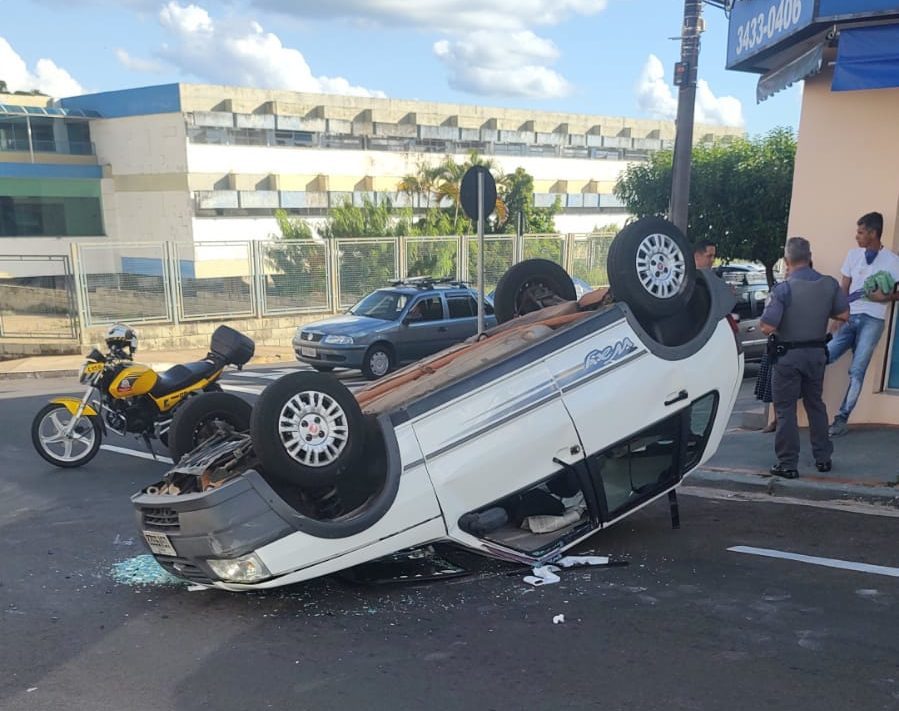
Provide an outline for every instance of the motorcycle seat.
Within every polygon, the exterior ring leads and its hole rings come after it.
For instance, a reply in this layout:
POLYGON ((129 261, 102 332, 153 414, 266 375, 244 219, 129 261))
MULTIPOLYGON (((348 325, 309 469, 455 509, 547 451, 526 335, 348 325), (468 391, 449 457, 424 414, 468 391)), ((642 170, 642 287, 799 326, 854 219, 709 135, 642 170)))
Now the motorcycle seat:
POLYGON ((183 364, 175 365, 159 375, 158 379, 151 391, 151 396, 158 397, 175 392, 211 375, 221 368, 222 366, 210 360, 204 360, 183 364))

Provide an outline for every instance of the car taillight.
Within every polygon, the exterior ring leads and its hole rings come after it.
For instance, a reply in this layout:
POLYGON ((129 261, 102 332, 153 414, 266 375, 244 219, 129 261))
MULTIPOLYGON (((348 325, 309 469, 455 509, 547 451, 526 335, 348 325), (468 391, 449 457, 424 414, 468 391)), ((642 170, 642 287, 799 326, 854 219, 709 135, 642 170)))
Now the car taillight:
POLYGON ((734 314, 727 314, 726 319, 733 333, 738 354, 743 352, 742 344, 739 337, 739 324, 738 326, 739 317, 734 314))

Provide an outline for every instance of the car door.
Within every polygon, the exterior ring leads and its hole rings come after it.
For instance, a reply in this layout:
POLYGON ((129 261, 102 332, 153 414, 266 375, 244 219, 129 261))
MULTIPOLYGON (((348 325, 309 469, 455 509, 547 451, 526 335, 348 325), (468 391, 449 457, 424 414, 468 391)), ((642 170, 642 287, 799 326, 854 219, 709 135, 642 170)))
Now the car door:
POLYGON ((464 538, 468 535, 459 526, 460 518, 514 493, 526 489, 584 460, 574 425, 543 359, 534 360, 524 353, 493 373, 487 370, 471 383, 464 383, 447 393, 445 401, 414 417, 412 424, 451 536, 464 538))
POLYGON ((403 319, 396 342, 397 357, 401 361, 414 361, 441 350, 447 340, 447 330, 445 308, 442 296, 438 292, 415 297, 403 319))
POLYGON ((447 328, 446 335, 447 339, 446 344, 447 346, 460 342, 477 333, 477 301, 465 292, 451 292, 446 294, 448 317, 446 324, 447 328))

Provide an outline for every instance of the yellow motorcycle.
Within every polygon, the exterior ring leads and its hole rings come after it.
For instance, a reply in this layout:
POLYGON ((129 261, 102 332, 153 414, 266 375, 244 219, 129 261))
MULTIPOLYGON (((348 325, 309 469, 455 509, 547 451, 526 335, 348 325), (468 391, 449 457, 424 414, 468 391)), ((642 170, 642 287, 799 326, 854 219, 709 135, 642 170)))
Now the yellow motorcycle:
POLYGON ((115 324, 107 333, 105 340, 108 352, 104 354, 94 347, 80 370, 79 381, 88 386, 83 398, 57 397, 37 413, 32 424, 32 441, 39 455, 54 465, 66 468, 79 467, 90 461, 98 452, 104 435, 113 432, 120 435, 133 434, 142 438, 151 454, 155 455, 151 440, 156 439, 167 445, 175 462, 223 425, 237 431, 249 429, 251 405, 235 395, 222 392, 218 380, 228 364, 240 369, 254 356, 255 344, 249 337, 224 325, 218 327, 211 337, 210 351, 204 360, 174 366, 161 374, 132 360, 138 344, 135 332, 125 324, 115 324))

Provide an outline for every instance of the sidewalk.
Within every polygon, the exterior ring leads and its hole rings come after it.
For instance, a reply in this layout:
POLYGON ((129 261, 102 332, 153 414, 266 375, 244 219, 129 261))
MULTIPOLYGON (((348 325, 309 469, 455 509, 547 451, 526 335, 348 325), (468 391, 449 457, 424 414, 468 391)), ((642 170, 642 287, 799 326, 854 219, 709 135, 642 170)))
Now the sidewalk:
POLYGON ((819 473, 814 465, 807 429, 801 430, 801 448, 798 479, 791 480, 767 476, 768 469, 777 461, 774 452, 774 434, 733 428, 725 435, 717 452, 707 463, 688 477, 684 485, 768 494, 773 496, 832 501, 860 501, 899 507, 899 427, 862 425, 851 427, 848 434, 834 440, 833 470, 825 474, 819 473))
MULTIPOLYGON (((14 379, 71 376, 76 376, 85 359, 83 355, 62 355, 58 356, 37 356, 5 361, 0 361, 0 379, 14 379)), ((135 356, 135 361, 159 371, 163 371, 175 364, 201 360, 207 353, 202 349, 186 349, 181 350, 147 351, 138 350, 135 356)), ((288 365, 297 363, 291 347, 267 346, 257 345, 255 354, 249 365, 258 365, 284 363, 288 365)))
MULTIPOLYGON (((793 480, 767 476, 768 469, 775 462, 773 434, 743 428, 757 402, 752 395, 753 379, 748 377, 744 382, 727 431, 717 452, 704 466, 690 475, 684 485, 767 494, 772 496, 835 501, 862 501, 899 507, 899 428, 883 426, 851 426, 849 434, 834 440, 833 470, 826 474, 818 473, 811 455, 807 429, 801 432, 800 478, 793 480)), ((81 355, 32 357, 0 362, 0 379, 76 376, 84 359, 81 355)), ((206 353, 195 350, 137 351, 137 361, 158 370, 164 370, 172 365, 201 359, 206 353)), ((297 364, 293 352, 285 347, 258 346, 249 366, 282 363, 286 365, 297 364)))

